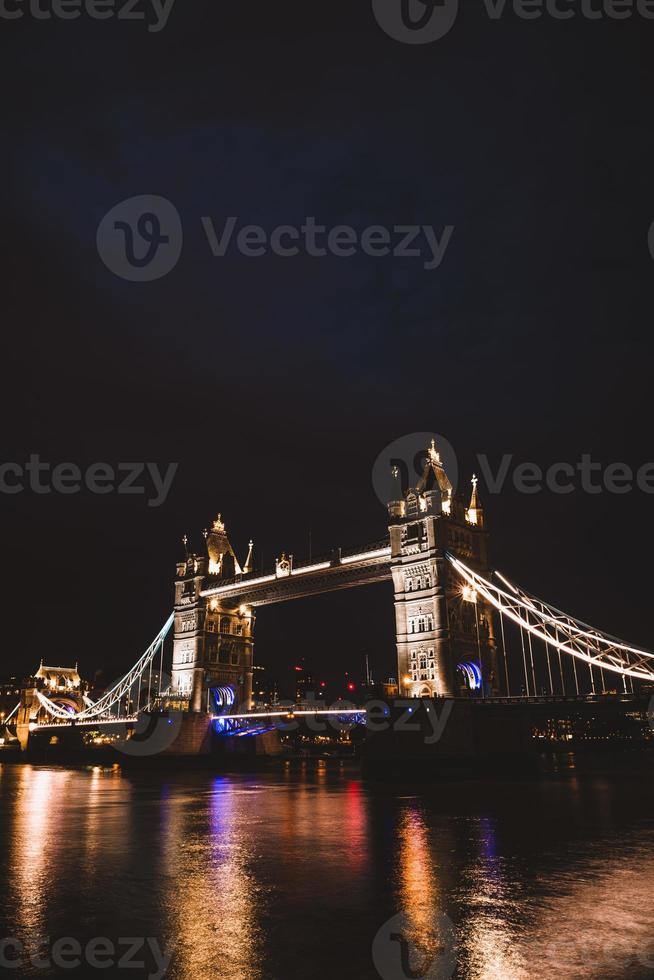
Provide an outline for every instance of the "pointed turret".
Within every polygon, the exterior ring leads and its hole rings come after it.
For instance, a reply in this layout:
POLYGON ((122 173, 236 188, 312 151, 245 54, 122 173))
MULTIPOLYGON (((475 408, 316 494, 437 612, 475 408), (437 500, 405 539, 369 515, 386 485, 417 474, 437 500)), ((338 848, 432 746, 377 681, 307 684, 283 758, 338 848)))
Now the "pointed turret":
POLYGON ((252 572, 254 567, 253 564, 253 542, 250 538, 249 544, 249 548, 247 556, 245 563, 243 567, 243 573, 248 574, 252 572))
POLYGON ((206 543, 209 560, 209 574, 218 575, 224 578, 232 577, 241 573, 241 567, 227 537, 225 526, 220 513, 212 524, 211 530, 205 533, 206 543))
POLYGON ((421 494, 438 488, 443 496, 451 496, 452 490, 452 485, 445 471, 441 461, 440 455, 436 447, 435 440, 432 438, 430 447, 427 451, 427 456, 422 475, 416 489, 421 494))
POLYGON ((472 488, 471 497, 469 506, 466 511, 466 519, 469 523, 477 526, 483 529, 484 523, 484 516, 483 507, 480 500, 477 488, 478 484, 478 479, 475 473, 471 480, 472 488))

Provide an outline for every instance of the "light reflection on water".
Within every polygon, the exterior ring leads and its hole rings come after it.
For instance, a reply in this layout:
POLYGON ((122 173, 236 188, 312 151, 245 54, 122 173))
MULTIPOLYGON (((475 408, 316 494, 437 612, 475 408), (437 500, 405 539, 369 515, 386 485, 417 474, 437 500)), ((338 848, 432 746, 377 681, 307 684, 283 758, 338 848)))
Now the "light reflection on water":
POLYGON ((175 953, 168 976, 192 980, 217 975, 243 980, 316 977, 376 977, 370 946, 383 923, 401 911, 405 914, 406 937, 424 964, 437 947, 433 921, 444 914, 454 922, 459 977, 481 980, 558 976, 578 980, 654 977, 654 794, 649 775, 585 777, 574 774, 538 782, 450 783, 407 792, 366 784, 348 770, 310 767, 256 776, 219 776, 199 772, 160 774, 0 766, 2 936, 34 937, 151 936, 175 953))

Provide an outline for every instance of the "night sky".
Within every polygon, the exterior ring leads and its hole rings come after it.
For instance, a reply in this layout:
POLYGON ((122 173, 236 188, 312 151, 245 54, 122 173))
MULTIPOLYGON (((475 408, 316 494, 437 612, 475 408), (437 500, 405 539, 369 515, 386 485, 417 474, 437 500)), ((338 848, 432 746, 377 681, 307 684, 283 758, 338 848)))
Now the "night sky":
MULTIPOLYGON (((136 659, 168 615, 183 533, 199 549, 202 530, 220 510, 241 559, 252 535, 258 564, 286 550, 305 560, 311 528, 314 554, 383 538, 386 515, 372 488, 371 465, 385 445, 409 432, 434 431, 451 441, 466 481, 482 452, 497 466, 503 453, 546 466, 590 454, 602 464, 653 462, 651 384, 654 265, 647 243, 654 212, 652 111, 654 20, 523 20, 510 13, 490 21, 481 3, 466 3, 449 35, 430 45, 403 45, 382 32, 367 0, 323 4, 177 0, 164 30, 151 34, 143 22, 14 20, 0 23, 5 178, 2 182, 3 460, 24 464, 32 452, 51 464, 144 461, 180 465, 163 505, 148 508, 146 495, 1 493, 3 674, 32 671, 41 659, 116 676, 136 659), (200 218, 210 215, 219 227, 229 215, 264 228, 302 224, 309 214, 327 226, 454 225, 442 265, 427 271, 416 257, 245 257, 233 248, 222 258, 211 255, 200 218), (114 275, 97 256, 96 231, 103 216, 120 201, 146 193, 173 201, 185 229, 181 259, 169 274, 153 282, 129 282, 114 275)), ((481 482, 496 564, 519 583, 582 618, 637 643, 654 646, 649 599, 653 497, 636 490, 627 494, 489 493, 481 482)), ((304 655, 318 673, 361 672, 365 652, 378 675, 395 672, 390 584, 259 611, 255 660, 280 668, 304 655)))

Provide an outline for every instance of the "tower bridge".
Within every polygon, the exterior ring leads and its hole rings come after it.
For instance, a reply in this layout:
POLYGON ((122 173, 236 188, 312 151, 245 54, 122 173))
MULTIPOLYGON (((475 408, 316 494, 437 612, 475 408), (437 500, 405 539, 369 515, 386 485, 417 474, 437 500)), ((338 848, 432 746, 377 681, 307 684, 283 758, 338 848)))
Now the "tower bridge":
POLYGON ((269 575, 254 574, 252 541, 242 568, 231 545, 221 514, 204 533, 206 547, 202 553, 188 553, 177 568, 173 665, 173 689, 188 696, 192 710, 199 711, 206 702, 206 687, 227 685, 235 690, 238 702, 251 705, 255 610, 260 606, 383 581, 392 582, 395 606, 398 671, 404 691, 411 696, 451 696, 466 691, 468 674, 456 671, 457 663, 476 663, 471 675, 498 692, 497 661, 490 605, 480 599, 474 630, 470 613, 460 608, 461 585, 458 576, 445 557, 448 550, 467 559, 479 571, 488 571, 487 535, 475 478, 469 503, 455 495, 434 441, 425 452, 423 471, 416 487, 403 492, 395 473, 396 499, 388 504, 388 538, 366 547, 343 552, 339 549, 326 559, 295 567, 292 556, 282 553, 269 575))
POLYGON ((221 514, 203 534, 204 546, 199 552, 190 551, 184 536, 184 556, 176 565, 173 612, 156 638, 127 674, 96 702, 78 693, 77 700, 57 696, 38 680, 25 690, 12 715, 25 745, 29 729, 121 719, 130 724, 141 715, 173 705, 197 720, 224 716, 223 731, 257 730, 266 724, 253 716, 252 681, 257 610, 275 603, 388 581, 388 600, 394 602, 397 663, 400 696, 407 698, 473 699, 533 702, 541 697, 565 700, 608 694, 634 694, 634 681, 654 682, 654 655, 588 625, 528 593, 491 568, 486 520, 475 477, 467 500, 453 490, 433 439, 416 486, 403 488, 395 470, 393 499, 388 503, 388 535, 381 541, 349 550, 336 549, 328 556, 302 564, 282 552, 268 573, 255 572, 252 540, 242 566, 232 546, 221 514), (173 645, 170 687, 162 691, 164 641, 172 629, 173 645))

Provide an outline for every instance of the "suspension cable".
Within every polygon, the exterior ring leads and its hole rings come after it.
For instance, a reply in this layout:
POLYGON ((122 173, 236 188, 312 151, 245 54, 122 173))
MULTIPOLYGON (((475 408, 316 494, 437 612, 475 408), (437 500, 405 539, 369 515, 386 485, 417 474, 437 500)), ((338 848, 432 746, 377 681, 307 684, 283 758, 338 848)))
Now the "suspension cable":
POLYGON ((464 580, 475 589, 493 606, 522 628, 550 646, 586 663, 591 667, 597 666, 618 674, 641 680, 654 681, 654 653, 631 646, 574 619, 539 600, 530 597, 510 584, 513 595, 491 583, 448 552, 447 557, 464 580), (589 653, 589 638, 596 644, 596 655, 589 653), (551 635, 556 627, 563 640, 551 635))

